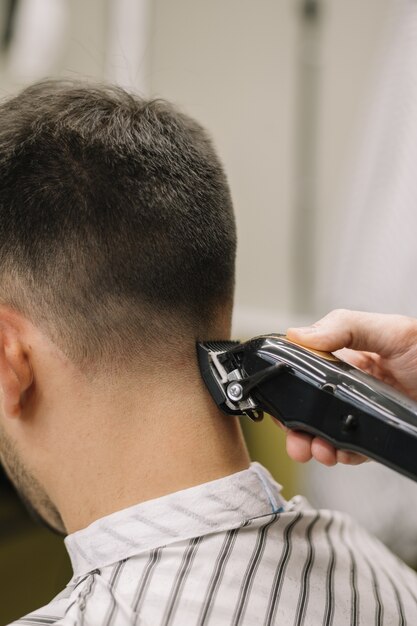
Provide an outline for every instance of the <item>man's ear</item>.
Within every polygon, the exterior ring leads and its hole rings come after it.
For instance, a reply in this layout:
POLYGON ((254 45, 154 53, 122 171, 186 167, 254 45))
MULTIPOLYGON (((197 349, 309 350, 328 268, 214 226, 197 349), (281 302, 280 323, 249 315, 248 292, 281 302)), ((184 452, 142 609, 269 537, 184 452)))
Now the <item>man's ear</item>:
POLYGON ((33 380, 33 375, 31 365, 26 352, 17 332, 7 325, 0 324, 0 389, 3 412, 6 418, 20 418, 24 404, 25 394, 32 384, 33 380))

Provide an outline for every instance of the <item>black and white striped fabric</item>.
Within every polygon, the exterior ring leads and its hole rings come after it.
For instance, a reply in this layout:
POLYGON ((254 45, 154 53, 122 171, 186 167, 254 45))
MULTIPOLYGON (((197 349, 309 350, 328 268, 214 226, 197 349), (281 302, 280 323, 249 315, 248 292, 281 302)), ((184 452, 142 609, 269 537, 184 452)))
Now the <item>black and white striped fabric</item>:
POLYGON ((280 495, 280 487, 260 464, 252 463, 250 468, 227 477, 116 512, 69 536, 65 539, 74 569, 74 576, 65 590, 47 606, 15 622, 14 626, 44 625, 79 626, 244 626, 267 625, 292 626, 417 625, 417 575, 344 514, 312 509, 304 499, 298 496, 286 503, 280 495))

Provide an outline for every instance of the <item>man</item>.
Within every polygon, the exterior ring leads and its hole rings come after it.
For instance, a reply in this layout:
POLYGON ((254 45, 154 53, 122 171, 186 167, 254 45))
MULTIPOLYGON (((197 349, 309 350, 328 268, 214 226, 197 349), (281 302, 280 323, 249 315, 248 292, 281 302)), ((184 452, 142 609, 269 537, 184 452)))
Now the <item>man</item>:
POLYGON ((164 102, 142 100, 118 89, 54 82, 34 86, 0 106, 0 303, 0 400, 1 454, 3 465, 25 500, 51 526, 64 535, 75 573, 65 590, 48 605, 15 624, 106 625, 336 624, 417 623, 416 575, 344 515, 314 511, 301 497, 285 503, 277 485, 263 467, 250 463, 236 419, 220 415, 200 379, 195 352, 196 339, 229 338, 234 284, 235 230, 230 196, 224 173, 207 136, 199 125, 164 102))

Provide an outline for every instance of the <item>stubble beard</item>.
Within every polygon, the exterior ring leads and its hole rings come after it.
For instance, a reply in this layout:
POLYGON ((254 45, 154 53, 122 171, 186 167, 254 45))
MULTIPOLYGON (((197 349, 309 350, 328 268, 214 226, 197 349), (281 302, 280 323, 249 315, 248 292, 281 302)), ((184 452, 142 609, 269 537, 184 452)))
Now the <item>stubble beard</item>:
POLYGON ((30 516, 35 522, 62 536, 67 534, 63 520, 58 510, 49 497, 40 483, 29 471, 19 456, 14 443, 6 433, 0 423, 0 461, 7 475, 14 487, 19 497, 30 516))

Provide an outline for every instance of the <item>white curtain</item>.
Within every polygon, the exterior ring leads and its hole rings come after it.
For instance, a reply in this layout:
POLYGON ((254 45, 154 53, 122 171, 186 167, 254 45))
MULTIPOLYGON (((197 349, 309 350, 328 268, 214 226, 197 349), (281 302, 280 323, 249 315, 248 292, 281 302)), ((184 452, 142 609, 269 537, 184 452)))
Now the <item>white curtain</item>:
POLYGON ((393 0, 391 39, 379 64, 379 75, 364 129, 352 179, 352 190, 347 200, 341 207, 341 216, 338 232, 334 234, 332 255, 329 259, 327 275, 322 277, 323 290, 320 296, 321 308, 324 302, 327 308, 344 307, 403 313, 417 315, 417 249, 415 235, 417 228, 417 1, 413 0, 393 0))

